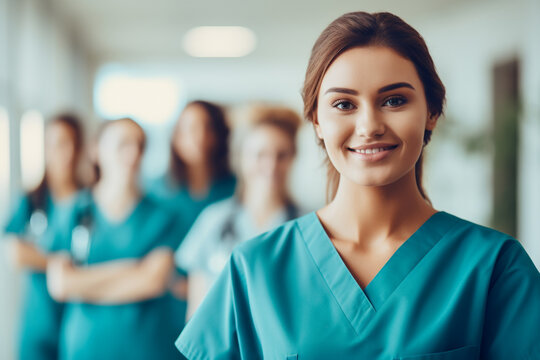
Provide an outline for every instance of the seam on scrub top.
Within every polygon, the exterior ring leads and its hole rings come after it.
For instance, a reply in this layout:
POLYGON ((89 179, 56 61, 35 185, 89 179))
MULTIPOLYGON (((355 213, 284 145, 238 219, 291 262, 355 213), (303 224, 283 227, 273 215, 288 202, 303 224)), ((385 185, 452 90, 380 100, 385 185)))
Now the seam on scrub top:
POLYGON ((332 296, 340 309, 347 320, 350 326, 353 330, 356 335, 359 335, 352 323, 351 319, 348 317, 341 304, 338 300, 335 295, 318 265, 313 256, 312 252, 311 252, 303 234, 302 230, 299 225, 297 221, 295 224, 296 228, 297 227, 305 247, 311 258, 314 264, 332 296))
POLYGON ((191 347, 191 343, 185 344, 186 343, 181 343, 177 345, 177 347, 180 353, 189 360, 209 360, 209 357, 199 352, 192 346, 191 347))
MULTIPOLYGON (((248 284, 247 279, 244 273, 246 268, 249 269, 249 266, 246 266, 246 254, 242 254, 242 256, 237 255, 239 252, 233 253, 231 254, 229 266, 234 266, 239 277, 241 277, 241 285, 249 310, 249 314, 250 322, 253 326, 256 333, 256 346, 258 350, 262 353, 263 351, 262 344, 260 340, 259 335, 261 332, 256 323, 253 316, 252 308, 248 290, 247 285, 248 284), (233 257, 234 254, 237 259, 239 256, 242 261, 242 268, 240 268, 238 262, 233 257), (246 286, 243 285, 246 284, 246 286)), ((236 330, 237 336, 238 341, 238 330, 236 330)), ((232 295, 233 303, 235 297, 232 295)), ((235 322, 237 320, 235 315, 235 322)), ((239 350, 240 354, 242 352, 239 350)))
POLYGON ((377 309, 374 308, 376 312, 384 308, 384 306, 388 301, 398 290, 406 280, 408 276, 413 272, 423 259, 439 244, 448 236, 451 231, 459 225, 459 221, 455 221, 445 233, 437 233, 440 234, 439 240, 434 243, 429 250, 424 253, 418 260, 415 265, 411 268, 408 274, 400 281, 392 292, 385 298, 377 309))
MULTIPOLYGON (((455 222, 445 233, 441 235, 439 239, 428 251, 423 254, 417 262, 411 269, 409 272, 409 274, 416 269, 423 259, 438 245, 447 237, 451 231, 459 225, 459 221, 455 221, 455 222)), ((382 308, 386 302, 402 285, 405 281, 407 277, 407 275, 398 285, 390 295, 383 303, 381 307, 382 308)))

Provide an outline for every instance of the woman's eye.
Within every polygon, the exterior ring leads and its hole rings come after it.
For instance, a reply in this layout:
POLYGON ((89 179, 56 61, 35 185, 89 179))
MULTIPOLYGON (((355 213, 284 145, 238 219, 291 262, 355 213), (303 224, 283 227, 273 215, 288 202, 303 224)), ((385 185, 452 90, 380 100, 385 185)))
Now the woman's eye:
POLYGON ((395 96, 393 97, 387 98, 383 104, 383 106, 394 107, 398 107, 403 105, 407 102, 405 98, 400 96, 395 96))
POLYGON ((344 100, 340 100, 333 103, 332 106, 340 110, 347 111, 353 110, 355 107, 355 106, 352 102, 344 100))

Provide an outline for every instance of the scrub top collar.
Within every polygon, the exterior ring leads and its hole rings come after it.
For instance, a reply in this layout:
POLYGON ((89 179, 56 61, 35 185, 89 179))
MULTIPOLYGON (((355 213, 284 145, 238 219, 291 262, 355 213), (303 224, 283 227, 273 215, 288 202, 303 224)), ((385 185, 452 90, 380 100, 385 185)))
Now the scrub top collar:
POLYGON ((141 195, 140 197, 130 210, 125 216, 120 219, 116 220, 111 219, 106 215, 95 201, 91 203, 97 218, 102 222, 106 224, 111 227, 120 227, 133 221, 132 219, 135 218, 137 213, 143 206, 142 206, 145 201, 145 195, 141 195))
POLYGON ((433 215, 423 224, 403 243, 366 287, 362 289, 356 281, 332 243, 315 212, 298 219, 298 225, 304 241, 312 257, 322 276, 357 334, 361 332, 375 315, 377 311, 394 292, 405 278, 451 227, 457 223, 458 218, 444 212, 438 212, 433 215))

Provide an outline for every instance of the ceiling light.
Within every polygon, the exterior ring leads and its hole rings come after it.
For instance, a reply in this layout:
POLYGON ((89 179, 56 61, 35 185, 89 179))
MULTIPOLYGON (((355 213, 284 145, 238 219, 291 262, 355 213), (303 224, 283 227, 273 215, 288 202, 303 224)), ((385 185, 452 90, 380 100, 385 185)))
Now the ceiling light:
POLYGON ((238 26, 202 26, 191 29, 185 36, 183 42, 184 48, 189 55, 196 57, 239 57, 246 56, 254 50, 256 45, 256 36, 250 29, 238 26))

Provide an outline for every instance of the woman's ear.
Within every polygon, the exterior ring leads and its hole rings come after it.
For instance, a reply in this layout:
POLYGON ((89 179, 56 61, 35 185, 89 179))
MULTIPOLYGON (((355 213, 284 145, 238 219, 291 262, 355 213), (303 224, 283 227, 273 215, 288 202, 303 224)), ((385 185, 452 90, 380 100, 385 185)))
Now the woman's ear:
POLYGON ((314 114, 313 117, 312 121, 314 129, 318 138, 322 141, 323 139, 322 129, 321 128, 316 114, 314 114))
POLYGON ((433 131, 437 124, 437 123, 439 116, 437 115, 428 115, 428 119, 427 120, 425 129, 428 130, 433 131))

